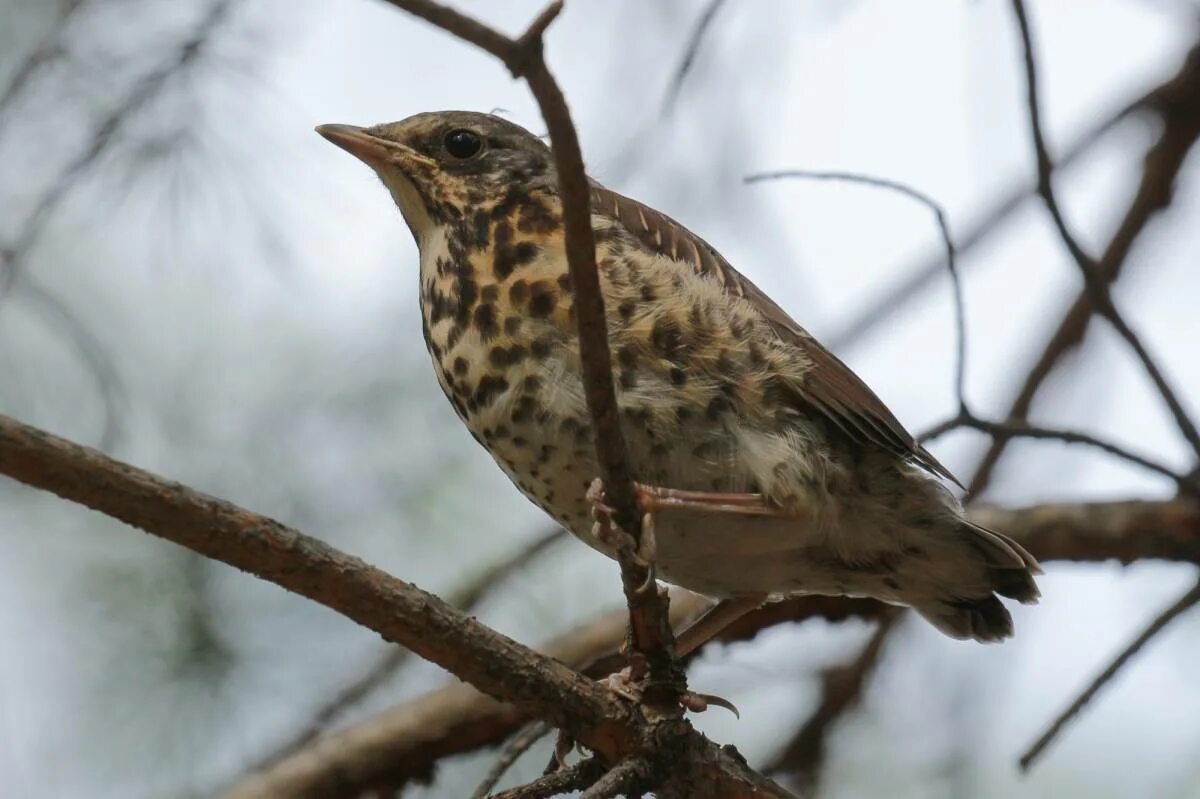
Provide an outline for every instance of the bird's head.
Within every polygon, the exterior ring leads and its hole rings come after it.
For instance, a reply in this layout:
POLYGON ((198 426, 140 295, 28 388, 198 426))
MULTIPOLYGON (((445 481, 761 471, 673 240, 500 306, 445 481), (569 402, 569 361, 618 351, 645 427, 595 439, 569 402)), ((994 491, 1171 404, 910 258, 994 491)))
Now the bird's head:
POLYGON ((316 131, 373 168, 392 195, 418 243, 436 229, 467 217, 473 212, 513 198, 511 193, 547 189, 553 191, 556 181, 550 148, 535 135, 515 124, 493 115, 462 111, 421 113, 396 122, 366 128, 340 124, 320 125, 316 131))

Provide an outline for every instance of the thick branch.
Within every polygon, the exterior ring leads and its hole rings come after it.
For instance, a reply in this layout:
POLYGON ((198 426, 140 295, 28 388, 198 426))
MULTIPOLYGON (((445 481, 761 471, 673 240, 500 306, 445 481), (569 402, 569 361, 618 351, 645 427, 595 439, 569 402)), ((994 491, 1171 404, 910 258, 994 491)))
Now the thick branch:
MULTIPOLYGON (((0 473, 83 505, 312 599, 404 646, 525 713, 556 725, 612 763, 643 750, 643 736, 651 734, 639 713, 603 687, 557 661, 537 653, 458 612, 437 597, 271 519, 201 493, 0 415, 0 473)), ((788 797, 787 792, 746 767, 744 762, 684 727, 674 739, 679 747, 678 771, 669 772, 664 790, 686 786, 696 797, 788 797)), ((328 796, 329 792, 259 793, 243 786, 236 796, 328 796)), ((339 789, 346 786, 342 774, 329 775, 339 789)))
MULTIPOLYGON (((258 771, 278 761, 316 739, 339 717, 349 709, 358 705, 397 673, 410 659, 412 652, 400 647, 390 646, 356 678, 350 681, 325 702, 317 707, 306 722, 247 771, 258 771)), ((448 596, 447 600, 453 607, 470 613, 514 572, 525 567, 553 544, 563 539, 567 533, 561 528, 555 528, 540 535, 499 562, 490 567, 448 596)))
POLYGON ((611 694, 562 665, 537 654, 448 606, 441 599, 277 522, 131 466, 0 415, 0 473, 81 504, 312 599, 406 647, 493 695, 511 702, 529 714, 563 726, 594 742, 597 749, 614 754, 630 743, 629 712, 611 694))
MULTIPOLYGON (((234 793, 240 799, 274 796, 319 795, 319 788, 339 778, 360 789, 381 782, 393 784, 428 774, 439 759, 500 743, 528 720, 526 716, 462 685, 451 685, 330 736, 251 779, 262 789, 234 793), (318 786, 311 794, 297 789, 297 785, 318 786)), ((1200 564, 1200 504, 1182 499, 1162 502, 1137 501, 1050 504, 1020 509, 977 506, 969 510, 972 520, 1007 533, 1026 544, 1042 562, 1065 560, 1091 562, 1157 559, 1200 564)), ((881 618, 892 609, 874 600, 811 596, 772 603, 734 622, 716 639, 726 642, 749 640, 768 627, 812 619, 881 618)), ((547 655, 597 676, 610 673, 621 658, 614 653, 623 636, 624 614, 617 611, 562 636, 542 649, 547 655)), ((705 600, 682 591, 671 596, 672 623, 678 626, 705 608, 705 600)))

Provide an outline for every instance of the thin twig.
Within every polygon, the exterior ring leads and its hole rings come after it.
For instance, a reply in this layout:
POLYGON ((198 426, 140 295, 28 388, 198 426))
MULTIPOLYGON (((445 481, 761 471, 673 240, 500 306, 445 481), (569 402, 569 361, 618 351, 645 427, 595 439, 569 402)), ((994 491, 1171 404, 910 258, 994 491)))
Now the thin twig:
POLYGON ((485 799, 511 766, 534 745, 553 729, 543 721, 535 721, 520 730, 504 748, 501 754, 473 793, 471 799, 485 799))
POLYGON ((0 92, 0 125, 15 98, 20 95, 26 85, 41 69, 62 55, 65 51, 64 39, 70 28, 76 14, 87 0, 65 0, 58 9, 58 15, 53 24, 51 29, 30 52, 14 72, 3 92, 0 92))
POLYGON ((1200 581, 1174 603, 1163 611, 1097 676, 1071 705, 1058 716, 1050 726, 1022 756, 1019 761, 1022 770, 1027 770, 1070 720, 1074 718, 1083 708, 1117 673, 1123 666, 1172 621, 1200 602, 1200 581))
POLYGON ((116 140, 127 122, 158 96, 165 85, 182 69, 195 62, 215 33, 228 18, 235 0, 214 0, 187 38, 165 59, 137 82, 123 100, 98 122, 86 148, 67 164, 37 203, 10 244, 0 248, 0 298, 7 292, 23 259, 40 236, 53 212, 84 175, 93 168, 116 140))
POLYGON ((603 773, 604 767, 597 758, 593 757, 539 778, 530 783, 495 794, 490 799, 547 799, 571 791, 576 791, 590 784, 603 773))
MULTIPOLYGON (((827 339, 833 350, 842 350, 860 341, 872 332, 880 328, 940 279, 945 267, 943 254, 939 252, 897 272, 904 276, 893 289, 865 306, 827 339)), ((955 240, 960 270, 967 268, 973 262, 961 260, 1005 223, 1031 196, 1036 195, 1036 186, 1021 185, 1002 194, 987 205, 984 211, 966 227, 960 227, 960 233, 955 240)), ((1145 108, 1155 95, 1146 94, 1123 106, 1082 133, 1066 147, 1058 163, 1059 170, 1077 161, 1110 131, 1132 114, 1145 108)))
MULTIPOLYGON (((408 662, 413 653, 401 647, 390 646, 355 679, 349 682, 313 712, 307 721, 291 736, 245 770, 258 771, 298 750, 318 737, 335 720, 360 703, 391 678, 408 662)), ((514 573, 524 567, 553 544, 566 536, 563 528, 556 528, 541 535, 494 565, 447 597, 448 604, 469 613, 514 573)))
POLYGON ((617 764, 582 793, 579 799, 610 799, 629 792, 639 783, 645 780, 650 770, 650 765, 644 758, 632 757, 617 764))
POLYGON ((680 95, 684 83, 694 64, 702 43, 713 23, 725 0, 710 0, 702 11, 689 35, 687 45, 664 96, 660 109, 660 116, 666 118, 671 114, 680 95))
MULTIPOLYGON (((1134 244, 1156 214, 1169 206, 1175 182, 1184 162, 1200 135, 1200 47, 1199 43, 1191 49, 1174 75, 1144 96, 1140 106, 1156 113, 1162 120, 1161 133, 1146 155, 1139 184, 1099 263, 1099 272, 1106 281, 1114 282, 1122 273, 1134 244)), ((1022 419, 1027 417, 1038 392, 1064 356, 1084 340, 1093 312, 1090 292, 1085 288, 1077 297, 1041 350, 1005 414, 1005 418, 1022 419)), ((1001 437, 994 440, 968 482, 968 495, 976 496, 986 489, 1009 439, 1001 437)))
POLYGON ((116 365, 105 348, 92 331, 66 303, 28 274, 22 275, 18 286, 21 298, 31 303, 40 311, 39 318, 45 323, 56 325, 75 349, 86 370, 90 372, 100 396, 104 410, 104 420, 97 442, 97 447, 107 450, 114 446, 123 432, 122 417, 127 401, 124 385, 116 365))
POLYGON ((966 336, 965 305, 960 274, 957 267, 955 246, 949 228, 944 208, 928 195, 902 182, 856 173, 835 171, 786 170, 754 174, 744 178, 744 182, 751 183, 788 178, 798 178, 856 183, 884 189, 899 193, 924 205, 934 214, 945 251, 944 265, 950 274, 955 312, 956 340, 956 365, 954 383, 959 410, 964 414, 968 413, 965 396, 966 336))
POLYGON ((1196 456, 1200 459, 1200 433, 1163 373, 1113 301, 1107 280, 1101 272, 1100 266, 1083 248, 1070 230, 1057 199, 1052 180, 1054 166, 1046 145, 1041 122, 1037 83, 1037 69, 1028 20, 1023 0, 1011 0, 1018 25, 1023 50, 1029 119, 1037 166, 1039 192, 1064 245, 1079 268, 1096 312, 1108 321, 1132 349, 1168 407, 1181 433, 1191 446, 1196 456))
POLYGON ((1113 456, 1173 480, 1181 490, 1196 495, 1200 494, 1200 487, 1186 475, 1182 475, 1160 463, 1106 440, 1078 431, 1033 425, 1019 420, 1011 420, 1004 422, 993 422, 966 413, 957 415, 926 430, 917 437, 920 442, 931 441, 953 430, 967 428, 988 434, 994 439, 1004 438, 1009 439, 1019 438, 1039 440, 1053 440, 1071 444, 1080 444, 1101 450, 1113 456))

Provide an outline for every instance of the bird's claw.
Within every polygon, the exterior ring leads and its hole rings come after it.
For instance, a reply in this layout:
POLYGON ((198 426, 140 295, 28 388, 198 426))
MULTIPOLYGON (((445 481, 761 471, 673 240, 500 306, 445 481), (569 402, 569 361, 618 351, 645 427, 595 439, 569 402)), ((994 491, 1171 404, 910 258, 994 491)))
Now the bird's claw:
MULTIPOLYGON (((705 712, 711 706, 727 709, 740 719, 740 713, 734 704, 721 696, 685 691, 678 696, 679 704, 687 711, 697 713, 705 712)), ((610 690, 622 697, 636 703, 642 702, 642 688, 632 677, 632 669, 628 667, 610 675, 601 681, 610 690)))
MULTIPOLYGON (((602 479, 596 478, 590 485, 585 495, 591 506, 591 512, 593 520, 592 533, 595 538, 613 550, 632 559, 638 566, 650 570, 655 561, 657 553, 653 513, 645 513, 642 518, 642 529, 639 541, 622 528, 614 523, 612 518, 617 510, 605 502, 605 491, 602 479)), ((638 592, 653 590, 654 579, 652 571, 646 582, 638 592)))
POLYGON ((711 706, 722 707, 734 714, 736 718, 740 719, 740 713, 735 705, 730 701, 719 696, 686 691, 680 697, 680 704, 689 711, 698 713, 706 711, 711 706))

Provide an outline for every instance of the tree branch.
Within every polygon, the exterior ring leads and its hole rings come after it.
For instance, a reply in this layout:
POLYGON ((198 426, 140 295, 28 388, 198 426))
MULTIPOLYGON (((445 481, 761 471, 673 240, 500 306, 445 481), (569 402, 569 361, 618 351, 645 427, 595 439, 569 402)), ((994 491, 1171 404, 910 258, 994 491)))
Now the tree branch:
POLYGON ((1113 301, 1107 280, 1101 273, 1099 264, 1084 250, 1068 227, 1053 187, 1052 177, 1054 166, 1047 149, 1041 125, 1037 83, 1037 70, 1028 20, 1023 0, 1011 0, 1018 25, 1023 49, 1030 127, 1035 151, 1038 177, 1038 192, 1050 214, 1061 239, 1080 271, 1095 311, 1106 319, 1123 338, 1142 364, 1170 411, 1183 436, 1200 460, 1200 433, 1163 373, 1113 301))
POLYGON ((748 175, 743 182, 752 183, 793 177, 814 180, 826 180, 856 183, 892 191, 907 197, 923 205, 933 213, 945 252, 943 264, 950 276, 955 313, 955 361, 954 386, 960 415, 969 415, 965 394, 966 353, 967 349, 966 334, 965 304, 960 273, 957 266, 955 245, 949 229, 946 212, 941 204, 925 193, 907 184, 897 181, 858 173, 802 170, 785 170, 748 175))
MULTIPOLYGON (((278 522, 201 493, 0 415, 0 474, 56 494, 310 598, 404 646, 525 713, 557 725, 611 763, 654 750, 645 742, 671 740, 669 770, 662 774, 663 796, 788 797, 787 792, 751 770, 739 759, 703 739, 683 721, 670 731, 647 723, 637 707, 620 702, 613 693, 558 662, 537 653, 458 612, 438 598, 278 522)), ((254 796, 252 784, 234 795, 254 796)))
MULTIPOLYGON (((254 799, 279 796, 317 796, 335 784, 358 790, 377 783, 394 784, 429 774, 438 760, 502 742, 529 718, 463 685, 451 685, 315 742, 249 780, 259 789, 233 792, 238 799, 254 799)), ((1050 504, 1015 510, 982 505, 971 507, 969 518, 987 527, 1004 530, 1029 548, 1042 562, 1059 561, 1085 562, 1163 560, 1200 564, 1200 504, 1186 498, 1162 502, 1134 501, 1050 504)), ((880 619, 893 609, 873 600, 837 597, 801 596, 768 605, 735 621, 715 639, 726 643, 749 640, 768 627, 819 618, 835 622, 850 618, 880 619)), ((625 615, 616 611, 569 632, 540 648, 549 656, 597 677, 610 673, 620 658, 615 652, 623 636, 625 615)), ((671 595, 672 623, 678 626, 704 610, 708 601, 683 591, 671 595)))
MULTIPOLYGON (((1118 278, 1136 241, 1153 217, 1170 205, 1176 179, 1187 156, 1200 136, 1200 44, 1196 44, 1188 53, 1176 74, 1143 97, 1138 106, 1157 113, 1163 123, 1159 138, 1146 154, 1139 184, 1123 217, 1098 263, 1097 274, 1110 284, 1118 278)), ((1046 342, 1009 407, 1006 418, 1016 420, 1027 418, 1037 393, 1063 357, 1083 341, 1094 309, 1090 291, 1085 287, 1067 311, 1058 327, 1046 342)), ((994 440, 968 483, 968 495, 975 496, 985 490, 1010 439, 1002 436, 994 440)))
MULTIPOLYGON (((944 258, 938 253, 922 259, 911 267, 897 271, 903 276, 895 287, 857 312, 850 320, 830 336, 828 342, 833 350, 841 350, 857 342, 886 323, 933 284, 940 276, 944 268, 944 258)), ((1001 194, 987 204, 986 208, 970 225, 963 227, 956 241, 958 254, 963 257, 1008 220, 1036 190, 1036 186, 1020 185, 1001 194)), ((1121 106, 1087 129, 1065 147, 1058 161, 1059 171, 1074 163, 1091 150, 1093 145, 1130 116, 1151 106, 1157 99, 1161 86, 1121 106)), ((972 263, 966 260, 964 267, 972 263)))
MULTIPOLYGON (((365 699, 401 669, 413 654, 403 647, 390 646, 356 678, 350 681, 330 698, 315 709, 306 722, 300 725, 294 733, 251 766, 247 771, 262 770, 316 739, 334 720, 365 699)), ((503 560, 490 567, 448 597, 449 604, 468 613, 472 611, 513 573, 523 568, 552 545, 565 537, 566 533, 562 528, 555 528, 538 536, 503 560)))
POLYGON ((552 731, 549 725, 541 721, 535 721, 518 731, 516 735, 505 747, 497 761, 490 769, 472 795, 471 799, 487 799, 492 790, 511 766, 536 743, 552 731))
POLYGON ((1 125, 12 103, 21 93, 30 80, 47 64, 53 61, 63 54, 65 46, 63 41, 78 11, 84 4, 86 0, 66 0, 60 7, 50 30, 30 52, 14 72, 7 85, 0 94, 0 123, 1 125))
POLYGON ((664 118, 671 114, 681 93, 683 85, 693 66, 704 38, 726 0, 709 0, 690 32, 687 45, 669 84, 660 107, 660 116, 664 118))
POLYGON ((611 757, 632 743, 630 710, 615 700, 612 694, 560 664, 539 655, 457 611, 438 598, 282 524, 126 464, 0 415, 0 472, 23 483, 46 490, 279 585, 333 609, 448 670, 491 695, 508 700, 527 713, 565 727, 611 757))
POLYGON ((1021 421, 993 422, 976 417, 969 410, 963 410, 956 416, 935 425, 917 437, 920 442, 931 441, 956 429, 967 428, 988 434, 994 440, 1024 438, 1036 440, 1050 440, 1070 444, 1079 444, 1096 449, 1152 472, 1169 478, 1176 483, 1180 490, 1195 496, 1200 496, 1200 480, 1195 474, 1183 475, 1158 462, 1103 439, 1078 431, 1031 425, 1021 421))
POLYGON ((596 781, 604 772, 603 765, 594 757, 544 776, 531 783, 496 794, 492 799, 549 799, 569 791, 573 791, 583 788, 596 781))
POLYGON ((81 176, 93 167, 116 139, 117 135, 126 123, 157 96, 173 75, 196 61, 214 34, 227 20, 233 8, 234 0, 214 0, 186 39, 182 42, 156 67, 137 82, 126 97, 97 124, 86 148, 67 164, 35 206, 11 244, 0 248, 0 298, 6 293, 22 260, 41 234, 50 216, 81 176))

